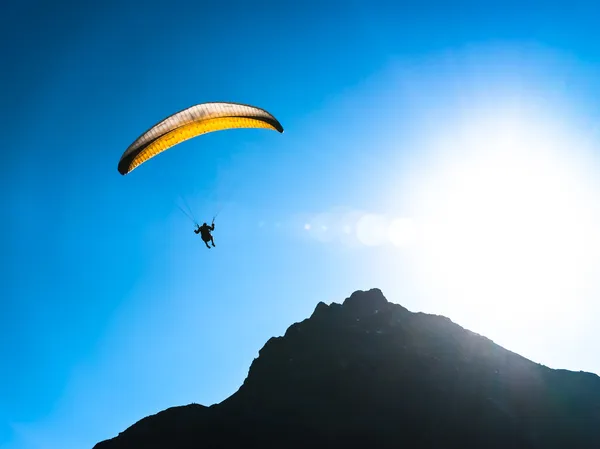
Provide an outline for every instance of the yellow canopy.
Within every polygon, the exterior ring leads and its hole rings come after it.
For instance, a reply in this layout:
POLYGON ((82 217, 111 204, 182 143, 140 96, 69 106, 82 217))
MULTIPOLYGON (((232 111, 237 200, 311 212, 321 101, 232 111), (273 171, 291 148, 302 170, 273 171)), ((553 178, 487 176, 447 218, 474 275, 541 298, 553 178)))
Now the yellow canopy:
POLYGON ((256 107, 237 103, 219 102, 211 102, 193 106, 172 115, 152 127, 133 142, 122 155, 118 165, 118 170, 122 175, 126 175, 140 165, 160 153, 184 141, 205 133, 222 130, 240 128, 261 128, 270 129, 283 133, 283 128, 276 118, 266 111, 256 107))

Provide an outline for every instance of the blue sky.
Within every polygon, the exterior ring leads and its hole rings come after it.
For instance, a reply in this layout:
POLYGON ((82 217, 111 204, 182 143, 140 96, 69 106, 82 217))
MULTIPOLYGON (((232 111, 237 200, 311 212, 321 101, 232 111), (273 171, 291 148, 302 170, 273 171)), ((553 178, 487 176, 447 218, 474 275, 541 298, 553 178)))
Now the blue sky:
POLYGON ((0 324, 0 447, 9 449, 82 448, 111 437, 143 417, 171 406, 195 402, 207 405, 221 401, 238 389, 264 342, 311 314, 318 301, 340 302, 354 290, 381 287, 388 298, 413 310, 441 314, 535 361, 556 368, 600 372, 593 344, 600 336, 592 319, 598 308, 600 246, 594 236, 599 221, 598 150, 600 44, 593 38, 600 8, 592 2, 396 2, 148 2, 55 3, 13 3, 0 19, 4 67, 1 89, 4 144, 0 164, 3 198, 0 324), (204 101, 234 101, 261 106, 275 115, 286 129, 283 135, 263 130, 237 130, 206 135, 181 144, 122 178, 116 170, 121 153, 143 131, 169 114, 204 101), (486 167, 504 167, 497 196, 471 197, 473 191, 496 188, 469 174, 465 166, 481 170, 466 148, 483 135, 485 148, 498 141, 500 122, 542 151, 525 150, 486 167), (214 249, 207 251, 178 207, 184 198, 201 221, 217 213, 214 249), (390 233, 395 246, 376 233, 383 223, 418 227, 414 246, 403 246, 403 232, 390 233), (473 243, 465 229, 482 229, 481 210, 504 217, 503 225, 473 243), (493 265, 505 247, 496 237, 510 229, 511 253, 502 265, 493 265), (419 226, 427 217, 446 227, 432 239, 419 226), (456 191, 454 174, 463 169, 469 188, 456 191), (444 205, 452 205, 460 218, 444 221, 444 205), (534 223, 524 241, 514 223, 534 223), (521 209, 511 209, 517 196, 530 199, 521 209), (464 233, 443 234, 457 225, 464 233), (526 171, 525 184, 514 181, 526 171))

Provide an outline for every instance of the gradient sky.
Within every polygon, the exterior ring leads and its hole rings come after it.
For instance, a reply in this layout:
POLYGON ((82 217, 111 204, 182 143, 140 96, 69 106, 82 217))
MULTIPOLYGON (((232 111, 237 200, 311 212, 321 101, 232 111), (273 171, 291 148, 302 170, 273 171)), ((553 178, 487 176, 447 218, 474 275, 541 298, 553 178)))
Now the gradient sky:
POLYGON ((113 436, 143 417, 171 406, 196 402, 207 405, 223 400, 240 386, 263 343, 311 314, 318 301, 340 302, 355 290, 380 287, 388 298, 413 310, 441 314, 539 363, 555 368, 600 372, 597 347, 600 282, 599 206, 600 42, 596 37, 600 7, 594 2, 380 2, 376 1, 224 2, 13 2, 0 18, 3 65, 1 89, 4 144, 0 164, 3 197, 0 326, 0 447, 8 449, 80 449, 113 436), (233 101, 257 105, 273 113, 286 128, 283 135, 263 130, 237 130, 200 136, 157 157, 124 178, 116 170, 121 153, 140 133, 169 114, 204 101, 233 101), (178 206, 184 197, 199 220, 210 220, 217 211, 215 249, 207 250, 178 206), (390 223, 411 233, 379 234, 390 223))

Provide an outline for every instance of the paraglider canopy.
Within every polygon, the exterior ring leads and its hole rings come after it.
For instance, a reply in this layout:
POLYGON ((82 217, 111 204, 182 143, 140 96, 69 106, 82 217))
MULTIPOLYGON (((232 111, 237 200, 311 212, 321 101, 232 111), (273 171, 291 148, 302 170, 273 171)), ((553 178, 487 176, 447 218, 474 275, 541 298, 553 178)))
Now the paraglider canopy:
POLYGON ((122 175, 126 175, 143 163, 160 153, 184 141, 202 134, 222 130, 240 128, 261 128, 270 129, 283 133, 283 127, 275 117, 263 109, 245 104, 225 102, 212 102, 195 105, 172 115, 155 125, 135 140, 124 152, 118 164, 118 170, 122 175))

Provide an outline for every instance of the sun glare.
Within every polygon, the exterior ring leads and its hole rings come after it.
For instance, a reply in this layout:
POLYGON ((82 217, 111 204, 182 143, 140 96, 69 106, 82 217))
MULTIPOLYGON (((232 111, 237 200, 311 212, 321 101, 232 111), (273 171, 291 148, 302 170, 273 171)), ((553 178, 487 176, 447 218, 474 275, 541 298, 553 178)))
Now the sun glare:
POLYGON ((406 248, 415 241, 417 233, 412 219, 405 217, 390 217, 383 214, 356 210, 335 210, 331 212, 315 214, 310 220, 304 224, 303 229, 314 239, 323 243, 337 243, 349 247, 375 247, 387 245, 393 245, 399 248, 406 248))
POLYGON ((306 236, 320 243, 338 245, 371 254, 372 277, 393 287, 397 281, 399 295, 408 295, 419 310, 448 316, 464 327, 487 336, 505 347, 516 348, 526 356, 541 357, 557 345, 563 345, 561 358, 568 360, 569 345, 586 338, 600 292, 600 189, 598 136, 585 125, 579 125, 559 102, 531 91, 505 88, 493 102, 494 93, 466 95, 432 115, 424 114, 411 129, 411 136, 391 134, 381 139, 395 170, 379 184, 367 186, 388 193, 389 199, 378 203, 384 210, 370 211, 339 208, 303 217, 297 224, 306 236))
POLYGON ((461 304, 479 318, 489 322, 500 320, 515 327, 529 328, 561 321, 561 317, 571 309, 579 307, 582 294, 592 286, 599 259, 597 184, 591 174, 582 140, 568 135, 555 123, 545 123, 513 113, 504 115, 497 109, 493 115, 474 118, 466 124, 441 136, 441 145, 432 152, 439 162, 428 170, 413 199, 420 224, 418 249, 414 252, 421 284, 427 289, 436 288, 440 294, 455 304, 461 304))

